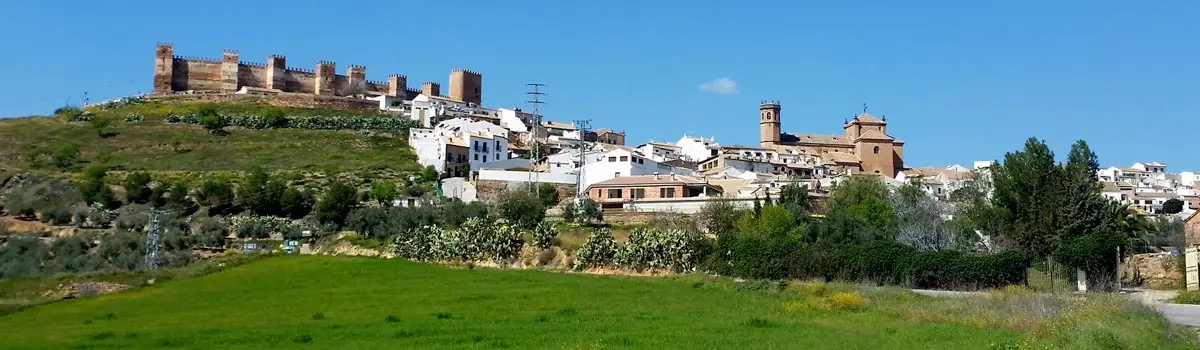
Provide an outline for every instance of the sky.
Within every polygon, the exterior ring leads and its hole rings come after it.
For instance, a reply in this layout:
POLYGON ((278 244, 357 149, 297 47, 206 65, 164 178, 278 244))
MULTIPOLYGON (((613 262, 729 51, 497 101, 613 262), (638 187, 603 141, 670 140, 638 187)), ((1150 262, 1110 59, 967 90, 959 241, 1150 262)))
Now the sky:
POLYGON ((553 121, 590 120, 592 126, 626 131, 629 146, 652 140, 674 142, 684 134, 716 138, 720 144, 757 145, 759 101, 780 100, 784 132, 840 134, 842 122, 867 106, 870 114, 887 116, 889 134, 904 141, 907 166, 970 165, 972 161, 1002 159, 1004 153, 1019 149, 1029 136, 1045 140, 1061 159, 1075 140, 1086 139, 1104 166, 1126 166, 1138 161, 1166 162, 1169 171, 1200 170, 1196 135, 1200 111, 1200 0, 934 1, 735 1, 532 1, 247 1, 239 3, 146 1, 101 2, 97 1, 5 1, 0 21, 0 117, 46 114, 65 104, 80 104, 85 92, 92 102, 149 91, 152 82, 154 44, 172 42, 177 55, 219 58, 223 49, 238 49, 242 61, 263 62, 269 54, 285 55, 289 66, 311 69, 318 60, 335 61, 341 74, 349 64, 366 65, 368 80, 385 80, 390 73, 407 74, 410 88, 430 80, 446 85, 451 69, 466 68, 483 73, 485 106, 527 108, 526 83, 546 83, 542 114, 553 121))

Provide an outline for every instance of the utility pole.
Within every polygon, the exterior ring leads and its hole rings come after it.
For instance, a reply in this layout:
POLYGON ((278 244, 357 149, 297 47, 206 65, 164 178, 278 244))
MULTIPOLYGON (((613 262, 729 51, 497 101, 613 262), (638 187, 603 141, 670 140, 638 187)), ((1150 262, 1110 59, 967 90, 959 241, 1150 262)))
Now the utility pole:
POLYGON ((151 220, 146 240, 146 245, 145 265, 147 270, 152 271, 158 270, 160 258, 160 251, 159 236, 161 227, 159 218, 160 214, 159 210, 152 210, 150 214, 151 216, 151 220))
POLYGON ((528 172, 528 181, 536 195, 540 196, 540 188, 535 183, 535 166, 540 162, 540 148, 537 141, 537 136, 538 128, 542 128, 542 116, 540 112, 540 105, 545 103, 542 99, 542 95, 547 95, 540 90, 548 85, 538 83, 528 83, 527 86, 531 89, 526 94, 530 97, 526 102, 531 104, 535 119, 535 125, 533 129, 533 141, 531 146, 530 165, 528 172))
POLYGON ((574 123, 579 131, 581 136, 578 143, 578 164, 576 180, 577 192, 576 197, 578 198, 582 196, 584 189, 581 188, 582 184, 582 177, 584 165, 586 165, 586 158, 587 144, 583 139, 583 135, 585 135, 590 128, 590 120, 575 120, 574 123))

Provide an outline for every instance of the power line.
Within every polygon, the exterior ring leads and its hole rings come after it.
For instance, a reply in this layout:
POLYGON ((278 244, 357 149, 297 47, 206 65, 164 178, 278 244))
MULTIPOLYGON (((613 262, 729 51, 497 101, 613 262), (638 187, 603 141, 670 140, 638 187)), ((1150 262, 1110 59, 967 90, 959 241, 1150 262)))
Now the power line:
POLYGON ((528 181, 536 194, 540 197, 540 186, 535 185, 535 167, 540 161, 540 148, 537 141, 537 134, 538 128, 542 128, 542 116, 540 112, 540 105, 546 103, 542 100, 542 96, 547 95, 540 89, 548 85, 539 83, 528 83, 527 85, 531 90, 525 93, 530 97, 526 102, 532 104, 535 122, 530 159, 530 165, 528 171, 528 181))
POLYGON ((586 163, 586 158, 587 144, 583 139, 590 127, 590 120, 575 120, 574 123, 577 127, 581 136, 578 143, 579 160, 578 163, 576 181, 576 198, 583 196, 582 179, 583 170, 586 163))

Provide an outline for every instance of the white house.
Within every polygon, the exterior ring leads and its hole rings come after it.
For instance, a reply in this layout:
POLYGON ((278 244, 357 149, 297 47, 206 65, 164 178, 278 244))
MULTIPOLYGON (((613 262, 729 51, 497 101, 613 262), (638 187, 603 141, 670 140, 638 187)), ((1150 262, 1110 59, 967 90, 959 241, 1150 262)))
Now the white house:
POLYGON ((672 144, 661 143, 652 141, 635 148, 643 155, 658 162, 664 162, 675 159, 679 159, 681 154, 681 148, 672 144))
MULTIPOLYGON (((548 169, 550 173, 565 174, 575 174, 580 166, 579 152, 578 148, 566 148, 561 151, 547 157, 548 169)), ((586 149, 584 159, 584 163, 592 163, 599 162, 607 151, 604 150, 595 143, 585 143, 586 149)))
POLYGON ((720 150, 720 146, 713 138, 693 137, 685 135, 675 144, 679 150, 680 157, 686 160, 694 162, 699 162, 713 156, 717 155, 720 150))
POLYGON ((1160 214, 1162 210, 1162 205, 1169 199, 1173 198, 1183 200, 1182 196, 1174 193, 1134 193, 1131 198, 1133 207, 1146 214, 1160 214))
POLYGON ((592 184, 623 176, 666 174, 692 175, 696 173, 689 169, 675 167, 649 159, 623 148, 619 148, 602 154, 597 162, 587 164, 581 167, 582 171, 580 189, 586 189, 592 184))
POLYGON ((444 136, 432 129, 410 128, 409 144, 412 148, 417 156, 418 163, 424 166, 433 166, 440 173, 445 172, 446 153, 446 140, 444 136))
POLYGON ((499 108, 498 111, 500 119, 500 126, 514 133, 524 133, 529 132, 528 125, 533 125, 534 123, 530 120, 536 120, 533 114, 513 109, 499 108))
POLYGON ((1166 165, 1162 163, 1156 162, 1137 162, 1131 166, 1131 168, 1155 174, 1160 173, 1166 173, 1166 165))
POLYGON ((470 164, 472 171, 478 171, 483 164, 495 161, 508 159, 509 155, 507 139, 498 135, 487 132, 470 132, 465 134, 467 139, 469 164, 470 164))

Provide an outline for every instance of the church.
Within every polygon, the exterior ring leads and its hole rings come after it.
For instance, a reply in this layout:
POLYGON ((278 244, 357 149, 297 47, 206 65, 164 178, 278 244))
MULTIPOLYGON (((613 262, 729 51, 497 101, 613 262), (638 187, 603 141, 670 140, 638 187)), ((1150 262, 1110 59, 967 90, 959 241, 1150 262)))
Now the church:
POLYGON ((904 142, 888 135, 886 117, 876 118, 865 111, 844 123, 842 135, 785 133, 781 131, 781 104, 777 101, 766 101, 760 104, 760 147, 777 151, 812 155, 820 158, 831 171, 841 174, 851 174, 868 173, 894 178, 898 172, 904 169, 903 154, 904 142))

